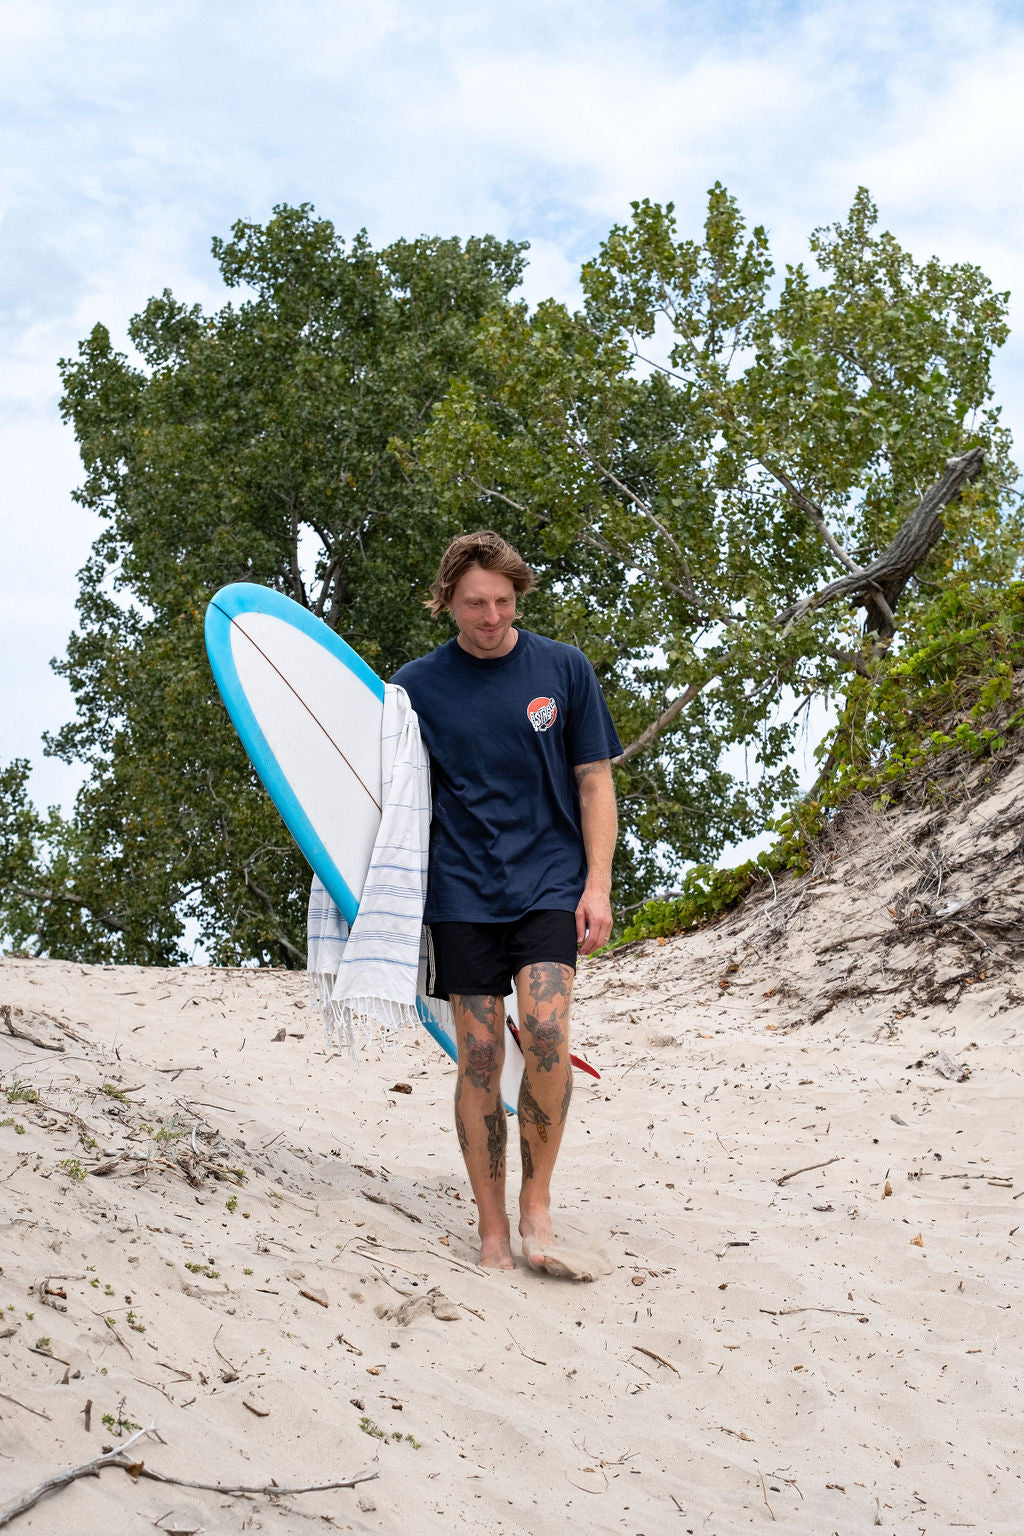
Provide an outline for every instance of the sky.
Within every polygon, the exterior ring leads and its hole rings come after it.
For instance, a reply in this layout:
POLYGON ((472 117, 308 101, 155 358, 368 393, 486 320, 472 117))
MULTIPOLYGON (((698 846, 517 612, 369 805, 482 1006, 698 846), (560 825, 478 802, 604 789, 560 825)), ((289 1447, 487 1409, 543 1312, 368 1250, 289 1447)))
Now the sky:
MULTIPOLYGON (((70 692, 49 669, 75 623, 76 576, 99 529, 71 496, 82 475, 72 430, 60 421, 58 364, 100 320, 123 349, 127 319, 163 288, 210 309, 225 301, 209 246, 239 218, 264 222, 275 204, 310 202, 347 237, 365 227, 375 245, 421 234, 489 234, 531 242, 526 297, 575 299, 578 269, 637 197, 676 202, 681 234, 697 233, 709 185, 724 181, 751 222, 767 225, 777 262, 806 260, 809 231, 844 216, 859 185, 869 186, 885 225, 917 256, 978 263, 1000 288, 1015 289, 1024 241, 1024 9, 994 0, 846 0, 843 4, 662 0, 371 0, 204 0, 0 0, 0 653, 0 761, 29 757, 36 803, 70 803, 82 774, 43 756, 41 738, 73 715, 70 692)), ((1024 432, 1024 315, 1016 293, 1011 313, 1015 333, 996 364, 997 397, 1019 442, 1024 432)))

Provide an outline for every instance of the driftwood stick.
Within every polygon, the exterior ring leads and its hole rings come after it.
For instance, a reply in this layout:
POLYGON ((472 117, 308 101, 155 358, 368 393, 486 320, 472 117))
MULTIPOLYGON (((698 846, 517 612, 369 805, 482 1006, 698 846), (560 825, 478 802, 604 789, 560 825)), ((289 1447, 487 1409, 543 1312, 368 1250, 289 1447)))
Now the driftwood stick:
POLYGON ((82 1477, 96 1475, 106 1465, 135 1465, 122 1460, 126 1451, 140 1439, 155 1430, 155 1423, 138 1431, 120 1445, 87 1461, 55 1474, 0 1510, 0 1527, 5 1526, 32 1507, 48 1494, 63 1488, 82 1477))
POLYGON ((134 1479, 143 1478, 164 1484, 229 1495, 260 1495, 268 1497, 351 1488, 379 1477, 378 1471, 368 1470, 340 1480, 324 1483, 291 1486, 272 1483, 257 1485, 232 1485, 185 1480, 153 1471, 126 1454, 139 1439, 157 1431, 155 1422, 135 1433, 120 1445, 85 1462, 55 1474, 0 1510, 0 1527, 5 1526, 32 1507, 50 1492, 55 1492, 82 1477, 97 1475, 104 1467, 115 1466, 127 1471, 134 1479))
POLYGON ((134 1359, 131 1349, 127 1344, 118 1331, 111 1317, 101 1312, 96 1312, 94 1309, 93 1315, 102 1318, 106 1326, 113 1334, 116 1340, 128 1354, 130 1358, 134 1359))
POLYGON ((519 1342, 511 1332, 511 1330, 507 1329, 509 1336, 523 1357, 528 1359, 540 1365, 547 1366, 547 1361, 531 1355, 523 1349, 519 1342))
POLYGON ((130 1468, 126 1463, 126 1470, 131 1470, 134 1475, 165 1484, 229 1495, 262 1495, 266 1496, 291 1495, 309 1492, 323 1492, 354 1487, 364 1482, 376 1479, 380 1474, 376 1471, 369 1470, 341 1480, 325 1483, 290 1486, 273 1483, 258 1485, 244 1485, 232 1486, 220 1483, 208 1483, 186 1480, 161 1474, 144 1467, 136 1472, 134 1464, 130 1468))
POLYGON ((863 1313, 855 1310, 845 1309, 838 1309, 822 1306, 805 1306, 789 1308, 775 1309, 759 1308, 760 1313, 773 1316, 785 1316, 808 1312, 817 1312, 843 1316, 848 1315, 866 1320, 863 1313))
POLYGON ((758 1468, 758 1473, 761 1483, 763 1499, 774 1523, 776 1518, 767 1497, 767 1490, 764 1477, 760 1468, 758 1468))
POLYGON ((1012 1185, 1012 1177, 1008 1175, 1002 1175, 986 1172, 978 1173, 945 1173, 940 1175, 940 1180, 960 1180, 983 1179, 990 1182, 994 1181, 1008 1185, 1012 1185))
POLYGON ((233 1363, 219 1348, 217 1343, 217 1339, 224 1326, 223 1322, 217 1329, 213 1339, 213 1347, 218 1356, 228 1367, 232 1371, 237 1371, 233 1363))
POLYGON ((0 1392, 0 1398, 13 1404, 35 1415, 49 1420, 50 1416, 43 1411, 30 1407, 14 1397, 4 1392, 0 1392))
POLYGON ((837 1155, 823 1162, 799 1168, 783 1175, 773 1180, 778 1186, 782 1186, 791 1179, 804 1172, 812 1171, 829 1166, 842 1159, 837 1155))
POLYGON ((40 1049, 64 1052, 65 1048, 62 1042, 46 1042, 26 1029, 17 1027, 11 1017, 11 1010, 9 1006, 5 1005, 0 1008, 0 1013, 7 1031, 13 1037, 24 1040, 40 1049))
POLYGON ((677 1368, 670 1361, 653 1351, 645 1347, 635 1343, 632 1347, 658 1363, 672 1370, 677 1376, 680 1374, 677 1368))
POLYGON ((821 949, 814 951, 818 955, 822 955, 855 942, 870 940, 875 938, 892 936, 893 930, 876 930, 847 936, 823 946, 821 949))

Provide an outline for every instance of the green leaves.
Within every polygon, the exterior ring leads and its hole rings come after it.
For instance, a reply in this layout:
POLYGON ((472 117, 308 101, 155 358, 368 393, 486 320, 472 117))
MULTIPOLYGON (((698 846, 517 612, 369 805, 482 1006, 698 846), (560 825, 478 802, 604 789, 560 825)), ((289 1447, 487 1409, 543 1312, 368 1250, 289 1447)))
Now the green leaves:
POLYGON ((915 571, 895 574, 885 592, 909 618, 955 570, 989 581, 1008 578, 1017 567, 1023 532, 1007 439, 990 402, 989 361, 1005 337, 1005 301, 976 268, 917 262, 883 231, 867 192, 859 192, 848 219, 811 236, 819 273, 795 265, 777 283, 764 229, 748 230, 734 200, 716 183, 700 238, 681 238, 672 206, 639 201, 583 270, 585 309, 504 307, 480 327, 471 360, 407 456, 427 476, 440 504, 477 523, 517 513, 533 528, 544 556, 543 612, 550 631, 582 645, 596 662, 628 753, 619 775, 626 831, 616 874, 622 901, 760 826, 793 789, 794 702, 843 690, 849 677, 878 664, 890 637, 863 642, 847 602, 812 600, 838 576, 857 572, 883 554, 949 458, 977 445, 986 454, 983 479, 962 489, 945 513, 947 531, 915 571), (744 750, 756 783, 748 793, 720 768, 728 750, 744 750))
POLYGON ((415 434, 467 358, 474 328, 519 278, 523 246, 489 239, 402 241, 376 252, 363 233, 347 244, 306 205, 277 208, 265 226, 242 221, 212 247, 225 281, 238 297, 210 316, 165 292, 145 306, 128 328, 141 366, 115 350, 100 325, 64 365, 64 412, 78 435, 87 476, 79 498, 104 519, 104 529, 82 574, 78 628, 60 668, 75 692, 78 714, 50 744, 58 756, 86 759, 92 772, 76 804, 73 841, 61 845, 66 915, 80 898, 74 923, 35 929, 37 944, 71 956, 159 963, 186 957, 185 932, 199 933, 209 956, 225 963, 302 964, 308 872, 257 781, 216 694, 203 647, 202 619, 212 591, 234 579, 267 583, 321 614, 385 674, 439 639, 419 601, 454 528, 422 480, 414 483, 388 442, 415 434), (122 925, 112 930, 95 917, 99 906, 122 925))
MULTIPOLYGON (((616 899, 625 908, 763 826, 796 789, 791 755, 802 708, 817 695, 841 700, 841 727, 824 759, 818 806, 791 812, 780 857, 798 857, 835 791, 936 749, 902 733, 901 718, 980 751, 1012 727, 981 712, 950 731, 932 715, 942 688, 1006 686, 990 645, 1015 624, 984 605, 1019 574, 1024 529, 1008 438, 991 399, 990 358, 1006 337, 1006 300, 974 266, 915 260, 878 222, 869 194, 859 191, 847 218, 811 234, 811 264, 776 273, 764 228, 750 229, 726 188, 714 185, 701 230, 681 234, 673 207, 639 200, 583 269, 583 308, 514 302, 525 247, 492 239, 400 241, 378 252, 363 233, 346 242, 307 205, 277 208, 264 226, 240 220, 212 249, 233 300, 209 316, 164 291, 132 321, 133 363, 98 325, 64 366, 64 412, 78 435, 87 476, 78 496, 105 524, 82 575, 78 630, 60 667, 75 692, 78 714, 50 746, 91 766, 71 823, 39 817, 25 801, 23 764, 1 780, 6 858, 20 888, 50 895, 6 898, 5 924, 18 941, 85 959, 169 960, 182 957, 187 923, 216 961, 300 964, 307 874, 254 776, 216 697, 202 645, 201 616, 214 589, 239 578, 271 584, 324 617, 384 675, 443 638, 420 603, 443 548, 456 531, 492 525, 521 548, 541 578, 523 613, 526 624, 581 647, 593 660, 627 750, 616 770, 624 831, 616 864, 616 899), (953 458, 970 465, 936 511, 918 506, 953 458)), ((711 912, 739 886, 701 870, 684 887, 685 911, 711 912)))

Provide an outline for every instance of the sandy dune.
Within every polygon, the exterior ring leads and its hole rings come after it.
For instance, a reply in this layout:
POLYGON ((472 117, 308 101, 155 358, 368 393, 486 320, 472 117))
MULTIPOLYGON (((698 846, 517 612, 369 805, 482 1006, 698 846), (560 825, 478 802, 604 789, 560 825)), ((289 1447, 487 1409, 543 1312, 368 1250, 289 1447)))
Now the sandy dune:
POLYGON ((1022 1532, 1020 1385, 1024 1176, 1019 1038, 1024 1030, 1024 977, 994 918, 1019 890, 1022 774, 942 822, 939 883, 925 812, 891 827, 866 810, 809 876, 761 891, 721 925, 662 944, 651 942, 581 968, 575 1042, 604 1073, 600 1084, 579 1076, 559 1187, 564 1235, 604 1247, 613 1272, 590 1286, 474 1266, 473 1211, 449 1119, 454 1070, 424 1034, 361 1068, 326 1054, 299 975, 266 971, 106 969, 20 958, 0 966, 0 1510, 39 1481, 155 1423, 133 1453, 161 1475, 231 1487, 327 1483, 376 1472, 355 1488, 270 1496, 210 1492, 131 1477, 117 1467, 58 1491, 12 1521, 13 1530, 103 1536, 114 1530, 552 1533, 859 1533, 1022 1532), (970 896, 978 857, 999 890, 945 919, 945 904, 970 896))

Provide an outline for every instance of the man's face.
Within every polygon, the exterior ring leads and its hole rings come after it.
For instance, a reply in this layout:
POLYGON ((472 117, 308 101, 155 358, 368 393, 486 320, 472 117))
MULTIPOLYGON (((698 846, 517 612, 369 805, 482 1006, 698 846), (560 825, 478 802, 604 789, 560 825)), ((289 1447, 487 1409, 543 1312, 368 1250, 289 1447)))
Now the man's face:
POLYGON ((516 613, 516 593, 511 579, 473 564, 464 572, 457 583, 449 604, 449 609, 458 627, 458 644, 470 654, 482 659, 492 659, 508 654, 516 644, 517 635, 512 626, 516 613))

